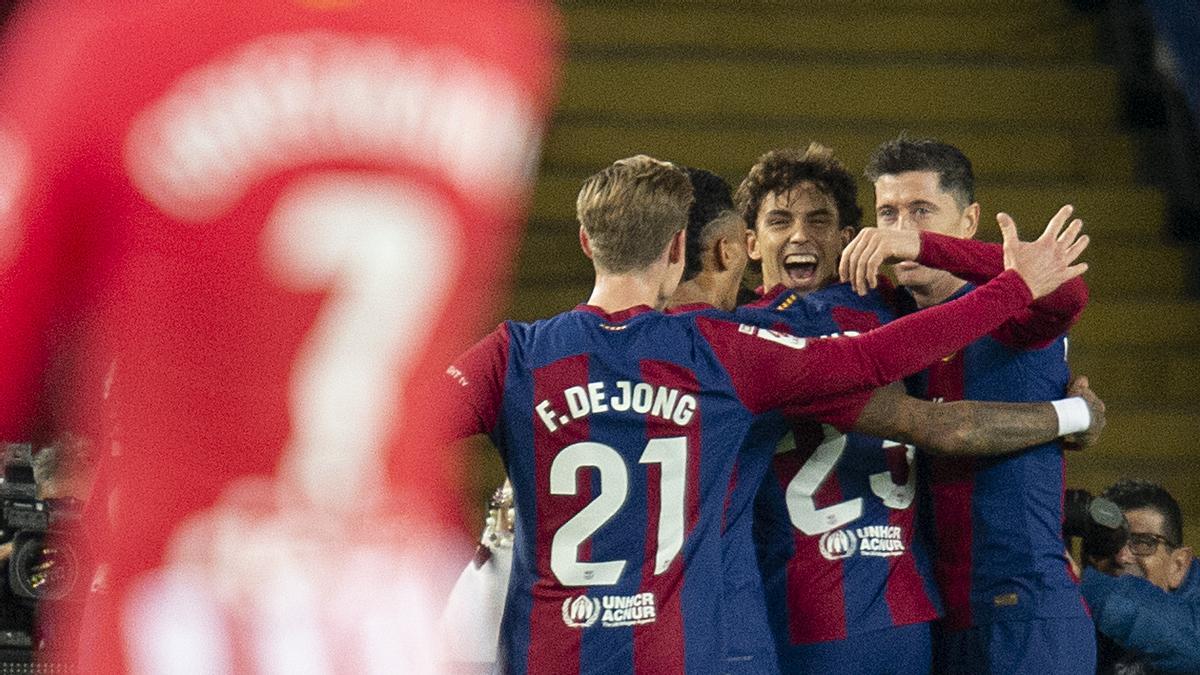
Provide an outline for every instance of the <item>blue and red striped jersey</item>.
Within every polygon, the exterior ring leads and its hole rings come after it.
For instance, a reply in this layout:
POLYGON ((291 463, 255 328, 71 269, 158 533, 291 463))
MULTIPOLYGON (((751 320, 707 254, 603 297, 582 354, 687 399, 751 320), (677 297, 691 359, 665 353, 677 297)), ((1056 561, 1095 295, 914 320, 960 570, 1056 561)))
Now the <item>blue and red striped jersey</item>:
POLYGON ((730 488, 739 454, 755 421, 772 410, 787 410, 790 416, 809 415, 845 430, 866 404, 861 392, 918 370, 949 345, 963 345, 1028 302, 1028 289, 1012 274, 989 290, 938 316, 935 323, 897 321, 890 327, 854 338, 812 340, 701 315, 666 315, 643 307, 610 314, 587 305, 535 324, 505 323, 446 371, 458 399, 457 434, 490 433, 513 483, 517 514, 513 568, 501 632, 502 669, 518 672, 722 672, 721 618, 723 601, 721 529, 730 507, 730 488), (914 350, 916 335, 932 331, 941 338, 914 350))
MULTIPOLYGON (((914 448, 857 433, 842 434, 835 429, 810 422, 794 423, 776 449, 769 478, 761 485, 755 505, 755 537, 776 647, 784 671, 799 656, 793 646, 841 639, 861 633, 932 620, 940 610, 929 558, 916 526, 914 448)), ((771 316, 783 328, 805 334, 863 332, 893 320, 892 288, 884 286, 863 297, 854 293, 847 285, 836 285, 802 298, 792 290, 773 293, 748 311, 771 316)))
MULTIPOLYGON (((1000 457, 965 459, 919 455, 919 496, 928 502, 918 511, 933 547, 935 576, 945 605, 945 626, 951 630, 995 621, 1086 616, 1077 580, 1068 564, 1061 532, 1065 461, 1060 442, 1052 442, 1000 457)), ((949 351, 921 377, 912 379, 914 393, 936 400, 1045 401, 1063 397, 1069 379, 1066 332, 1086 307, 1089 292, 1082 278, 1075 278, 1034 303, 995 330, 961 350, 949 351)), ((967 294, 973 284, 982 284, 1003 269, 1003 252, 998 245, 921 232, 921 264, 942 268, 969 282, 955 296, 967 294)))
MULTIPOLYGON (((946 605, 945 624, 952 630, 1001 620, 1087 616, 1078 583, 1067 562, 1062 529, 1065 458, 1059 441, 1024 449, 1019 453, 988 458, 921 457, 922 497, 928 502, 921 512, 935 549, 935 574, 946 605)), ((1068 383, 1067 338, 1062 335, 1043 348, 1023 349, 1020 344, 989 335, 944 358, 913 380, 921 393, 932 400, 1045 401, 1063 397, 1068 383)))

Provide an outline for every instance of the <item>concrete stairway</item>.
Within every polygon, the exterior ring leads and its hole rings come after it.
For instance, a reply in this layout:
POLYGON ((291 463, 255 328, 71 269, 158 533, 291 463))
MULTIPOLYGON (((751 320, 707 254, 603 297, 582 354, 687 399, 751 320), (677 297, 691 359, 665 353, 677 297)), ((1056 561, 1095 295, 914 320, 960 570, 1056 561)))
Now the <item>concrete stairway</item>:
MULTIPOLYGON (((1200 304, 1184 297, 1184 252, 1161 244, 1162 199, 1135 179, 1131 141, 1116 127, 1116 75, 1094 58, 1095 26, 1050 0, 904 1, 883 3, 841 0, 678 0, 666 2, 564 0, 569 57, 556 121, 545 148, 532 220, 519 262, 514 300, 506 315, 526 319, 549 315, 587 299, 591 271, 577 244, 573 199, 583 178, 617 158, 642 153, 714 170, 736 184, 759 153, 773 147, 825 142, 857 173, 875 144, 900 133, 941 138, 962 147, 975 163, 984 218, 983 237, 998 238, 993 213, 1009 211, 1027 234, 1037 233, 1061 203, 1074 203, 1095 240, 1088 254, 1092 303, 1072 335, 1072 365, 1087 375, 1109 406, 1109 428, 1101 446, 1069 459, 1068 484, 1098 490, 1122 475, 1159 479, 1183 501, 1191 543, 1200 544, 1200 304)), ((869 214, 873 196, 864 183, 861 200, 869 214)))

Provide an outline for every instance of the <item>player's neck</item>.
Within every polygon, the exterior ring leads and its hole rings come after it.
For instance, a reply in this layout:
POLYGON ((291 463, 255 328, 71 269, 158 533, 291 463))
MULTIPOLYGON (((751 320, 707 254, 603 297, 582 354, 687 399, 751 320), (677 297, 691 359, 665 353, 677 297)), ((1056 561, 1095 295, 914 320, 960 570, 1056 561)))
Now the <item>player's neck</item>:
POLYGON ((641 305, 645 305, 660 310, 665 306, 667 298, 663 291, 663 280, 656 275, 598 273, 593 290, 587 304, 600 308, 610 314, 641 305))
POLYGON ((918 307, 925 308, 940 304, 950 298, 965 285, 966 281, 947 273, 939 275, 928 284, 920 285, 914 285, 910 284, 905 286, 913 298, 918 307))
POLYGON ((718 296, 717 287, 717 281, 702 274, 688 281, 681 282, 667 304, 668 309, 686 305, 705 304, 728 309, 732 307, 725 307, 718 296))

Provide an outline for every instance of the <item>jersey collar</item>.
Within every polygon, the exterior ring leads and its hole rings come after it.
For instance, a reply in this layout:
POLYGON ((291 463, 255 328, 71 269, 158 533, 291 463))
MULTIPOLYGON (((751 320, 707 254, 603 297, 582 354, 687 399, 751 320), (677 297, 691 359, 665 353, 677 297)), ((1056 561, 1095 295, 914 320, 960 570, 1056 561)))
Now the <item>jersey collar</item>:
POLYGON ((716 309, 714 305, 707 303, 698 302, 694 303, 690 303, 666 309, 665 313, 670 315, 681 314, 692 312, 716 309))
POLYGON ((595 315, 610 323, 620 323, 642 314, 655 311, 652 307, 645 305, 639 305, 612 313, 605 312, 602 308, 586 304, 581 304, 576 307, 576 311, 584 311, 595 315))

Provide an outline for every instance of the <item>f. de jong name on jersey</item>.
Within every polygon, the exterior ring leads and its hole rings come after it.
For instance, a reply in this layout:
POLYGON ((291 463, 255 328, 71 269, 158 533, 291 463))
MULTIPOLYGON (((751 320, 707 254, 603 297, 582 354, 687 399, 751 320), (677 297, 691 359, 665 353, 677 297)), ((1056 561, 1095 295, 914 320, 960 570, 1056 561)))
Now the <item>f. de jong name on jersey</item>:
POLYGON ((562 393, 565 409, 555 408, 550 400, 542 400, 535 408, 540 419, 550 432, 554 432, 571 421, 594 414, 612 411, 652 415, 684 427, 691 422, 697 405, 695 396, 670 387, 626 380, 620 380, 615 383, 616 393, 606 391, 605 382, 589 382, 586 386, 573 386, 565 389, 562 393))

